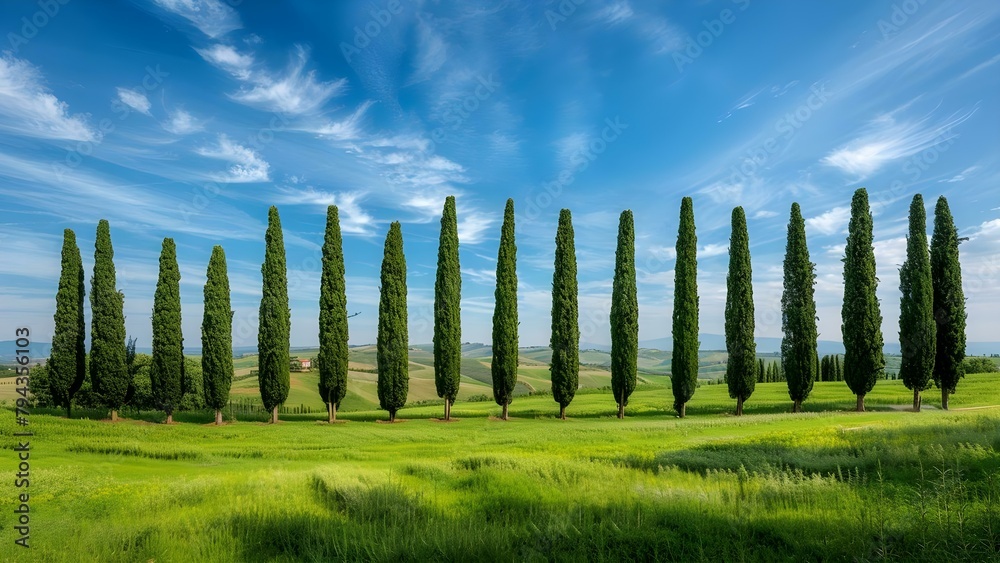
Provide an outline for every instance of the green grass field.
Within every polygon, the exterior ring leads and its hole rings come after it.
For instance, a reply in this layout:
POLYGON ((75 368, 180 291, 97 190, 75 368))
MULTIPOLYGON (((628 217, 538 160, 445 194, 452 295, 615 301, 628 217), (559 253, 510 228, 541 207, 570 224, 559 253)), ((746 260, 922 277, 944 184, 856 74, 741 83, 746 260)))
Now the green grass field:
MULTIPOLYGON (((880 381, 867 401, 871 412, 852 413, 853 397, 843 383, 818 383, 804 414, 792 415, 784 383, 759 384, 743 418, 734 418, 725 385, 704 385, 696 392, 685 420, 673 418, 669 388, 646 384, 633 395, 626 421, 614 420, 615 404, 609 393, 587 389, 568 407, 570 421, 555 420, 558 408, 549 396, 519 397, 511 406, 512 421, 494 420, 500 409, 492 402, 456 403, 453 413, 459 421, 442 424, 438 406, 406 407, 395 425, 369 422, 386 416, 374 410, 343 413, 351 421, 332 426, 302 414, 274 426, 245 420, 217 427, 208 424, 210 413, 179 413, 182 423, 169 426, 136 419, 114 423, 32 413, 31 488, 31 550, 19 549, 9 538, 0 548, 2 561, 323 561, 336 559, 394 561, 461 560, 877 560, 1000 560, 1000 375, 967 375, 947 411, 941 411, 933 390, 927 393, 924 413, 906 412, 912 395, 897 381, 880 381)), ((16 430, 9 411, 0 422, 6 437, 16 430)), ((13 513, 5 509, 0 521, 10 539, 13 513)))

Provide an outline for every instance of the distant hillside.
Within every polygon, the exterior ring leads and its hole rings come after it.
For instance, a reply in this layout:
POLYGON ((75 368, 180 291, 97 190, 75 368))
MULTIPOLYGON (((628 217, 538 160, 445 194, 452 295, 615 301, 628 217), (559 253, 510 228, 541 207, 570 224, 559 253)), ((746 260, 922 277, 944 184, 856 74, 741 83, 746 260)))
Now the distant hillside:
MULTIPOLYGON (((32 341, 28 349, 30 359, 32 364, 49 357, 51 348, 51 344, 47 342, 38 342, 32 341)), ((10 363, 15 361, 17 347, 15 339, 6 341, 0 341, 0 363, 10 363)))

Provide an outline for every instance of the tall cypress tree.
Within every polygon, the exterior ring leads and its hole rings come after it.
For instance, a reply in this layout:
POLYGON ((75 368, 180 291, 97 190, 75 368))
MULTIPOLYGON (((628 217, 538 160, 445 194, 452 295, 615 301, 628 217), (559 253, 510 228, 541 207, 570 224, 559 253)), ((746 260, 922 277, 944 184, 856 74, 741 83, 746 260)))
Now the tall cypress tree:
POLYGON ((735 207, 732 213, 732 227, 729 252, 729 270, 727 280, 727 297, 725 311, 725 327, 728 358, 726 366, 725 379, 728 386, 730 397, 737 400, 736 416, 742 416, 744 403, 754 392, 756 380, 756 347, 754 339, 755 324, 752 281, 752 271, 747 227, 745 213, 742 207, 735 207))
POLYGON ((459 259, 459 247, 455 200, 454 196, 447 196, 442 215, 435 289, 434 316, 434 334, 433 338, 434 352, 435 385, 438 396, 445 400, 445 420, 450 420, 451 407, 457 396, 460 383, 462 354, 461 343, 461 275, 459 259))
POLYGON ((172 415, 182 399, 183 340, 181 326, 181 305, 179 291, 180 274, 176 256, 176 247, 172 238, 164 238, 159 261, 159 275, 154 297, 152 317, 152 359, 150 367, 150 378, 154 398, 158 406, 166 413, 168 425, 173 422, 172 415))
POLYGON ((834 367, 833 372, 835 381, 844 381, 843 366, 840 359, 840 355, 834 355, 833 360, 834 367))
POLYGON ((552 355, 550 367, 553 397, 560 407, 560 418, 566 420, 565 410, 574 397, 578 386, 579 374, 579 345, 577 269, 574 236, 570 210, 562 209, 560 213, 556 238, 555 258, 552 291, 551 330, 550 344, 552 355))
POLYGON ((675 409, 681 418, 685 417, 687 403, 696 391, 699 359, 698 352, 699 345, 698 326, 699 304, 697 289, 697 240, 695 230, 693 203, 691 197, 683 197, 681 206, 679 231, 676 245, 675 282, 672 333, 673 337, 673 345, 671 365, 671 382, 675 409))
POLYGON ((634 252, 634 221, 631 209, 621 212, 616 253, 616 262, 610 315, 611 335, 611 368, 612 390, 618 405, 618 418, 623 420, 629 397, 636 387, 638 344, 638 319, 639 315, 634 252))
POLYGON ((84 303, 85 289, 84 275, 81 254, 76 242, 75 232, 70 229, 65 229, 61 260, 61 273, 56 298, 56 307, 50 359, 47 365, 49 389, 54 404, 66 409, 67 417, 70 417, 73 397, 83 384, 86 372, 84 303))
POLYGON ((963 361, 965 357, 966 339, 966 313, 959 258, 959 239, 946 197, 940 196, 935 207, 934 228, 931 241, 930 260, 932 273, 934 313, 937 325, 936 336, 936 351, 933 378, 942 393, 942 408, 947 409, 949 395, 954 393, 959 380, 964 376, 963 361))
POLYGON ((228 403, 233 373, 232 328, 233 312, 231 308, 230 290, 225 253, 221 246, 216 245, 213 249, 207 271, 207 279, 204 289, 204 312, 202 326, 202 364, 203 390, 206 406, 215 410, 215 425, 222 425, 222 410, 228 403))
POLYGON ((319 371, 319 393, 327 405, 329 422, 335 422, 337 409, 346 394, 349 352, 348 315, 347 311, 345 269, 338 207, 329 205, 327 212, 326 232, 322 252, 322 269, 320 293, 319 326, 319 337, 320 347, 317 359, 319 371))
POLYGON ((385 241, 383 262, 381 268, 381 290, 380 294, 377 345, 378 395, 381 408, 389 412, 390 422, 394 422, 397 411, 405 405, 408 391, 408 340, 406 267, 400 222, 392 222, 385 241))
POLYGON ((808 398, 817 377, 816 369, 818 331, 816 319, 816 306, 814 293, 815 277, 815 264, 811 262, 807 244, 804 220, 798 203, 792 203, 787 232, 786 253, 783 266, 784 272, 782 303, 782 319, 783 337, 781 347, 781 360, 786 376, 789 395, 793 403, 793 412, 801 412, 802 402, 808 398))
POLYGON ((108 221, 101 219, 98 225, 95 246, 95 260, 91 294, 92 321, 91 328, 90 374, 93 390, 97 393, 102 405, 110 411, 112 421, 117 421, 118 410, 123 406, 130 384, 125 355, 125 331, 123 307, 124 294, 116 289, 116 275, 113 259, 114 255, 108 221))
POLYGON ((936 324, 933 311, 934 296, 926 230, 926 220, 924 204, 921 194, 916 194, 911 203, 909 214, 909 235, 907 239, 907 258, 900 270, 900 289, 901 293, 899 334, 902 358, 899 373, 905 386, 913 391, 913 410, 919 413, 921 402, 920 392, 930 387, 935 358, 936 340, 936 324))
POLYGON ((517 380, 518 358, 518 323, 517 288, 514 202, 509 198, 506 203, 499 247, 496 274, 495 307, 493 318, 491 373, 492 377, 494 400, 503 408, 502 415, 503 420, 508 420, 508 409, 517 380))
POLYGON ((852 200, 850 221, 844 261, 844 299, 842 307, 842 332, 845 349, 844 374, 848 386, 857 397, 857 411, 864 412, 864 398, 883 374, 885 363, 883 354, 882 317, 876 293, 877 283, 873 241, 873 223, 866 190, 860 187, 855 193, 852 200))
POLYGON ((765 363, 762 358, 758 359, 757 368, 757 382, 762 384, 765 380, 765 363))
POLYGON ((263 290, 259 313, 258 348, 258 379, 264 409, 271 411, 271 423, 278 422, 278 408, 286 400, 290 386, 290 318, 285 251, 279 214, 276 207, 270 206, 265 238, 265 259, 262 265, 263 290))

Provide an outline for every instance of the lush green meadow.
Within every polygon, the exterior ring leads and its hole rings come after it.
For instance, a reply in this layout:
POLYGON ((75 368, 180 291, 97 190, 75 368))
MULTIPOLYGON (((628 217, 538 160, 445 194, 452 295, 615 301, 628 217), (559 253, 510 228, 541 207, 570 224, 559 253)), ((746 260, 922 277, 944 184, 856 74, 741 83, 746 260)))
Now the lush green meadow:
MULTIPOLYGON (((330 425, 301 414, 275 426, 244 420, 217 427, 209 425, 210 413, 181 413, 171 426, 136 420, 111 422, 32 414, 30 551, 5 541, 0 549, 0 561, 26 561, 459 560, 877 560, 998 560, 1000 549, 1000 375, 967 375, 947 412, 935 408, 934 392, 928 393, 923 413, 906 412, 912 395, 897 381, 880 381, 868 401, 871 413, 848 413, 854 402, 844 383, 819 383, 803 414, 792 415, 784 383, 760 384, 747 406, 747 416, 735 418, 724 384, 700 387, 684 420, 671 416, 669 389, 649 384, 635 392, 625 421, 614 420, 615 404, 609 393, 590 390, 575 397, 565 422, 553 418, 559 409, 549 396, 518 397, 512 405, 510 422, 495 420, 500 408, 489 402, 455 403, 455 423, 437 422, 437 405, 404 408, 396 425, 369 422, 386 416, 376 411, 343 413, 348 422, 330 425)), ((0 424, 6 436, 16 431, 9 411, 0 424)), ((6 509, 0 522, 10 538, 13 513, 6 509)))

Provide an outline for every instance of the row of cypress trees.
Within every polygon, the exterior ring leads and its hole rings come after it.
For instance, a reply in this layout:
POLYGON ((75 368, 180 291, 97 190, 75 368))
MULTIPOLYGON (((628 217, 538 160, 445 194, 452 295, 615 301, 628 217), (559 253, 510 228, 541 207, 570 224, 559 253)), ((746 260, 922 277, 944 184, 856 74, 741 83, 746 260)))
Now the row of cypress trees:
MULTIPOLYGON (((786 380, 794 412, 799 412, 817 378, 829 368, 816 354, 815 264, 810 261, 800 206, 793 202, 789 221, 783 281, 781 362, 770 377, 755 354, 752 275, 746 217, 742 206, 733 209, 725 317, 728 359, 725 380, 739 416, 758 381, 786 380)), ((965 322, 957 234, 945 198, 938 198, 931 249, 927 249, 923 200, 918 193, 911 204, 907 259, 900 271, 902 380, 914 393, 914 410, 919 410, 921 393, 934 380, 941 389, 944 408, 962 373, 965 322)), ((841 376, 857 396, 857 410, 884 370, 871 217, 865 189, 854 193, 844 261, 843 335, 846 351, 841 376)), ((129 391, 122 295, 116 288, 109 225, 102 219, 98 227, 91 297, 93 316, 90 363, 93 386, 115 418, 129 391)), ((269 208, 258 338, 260 394, 273 423, 288 394, 290 317, 284 244, 278 209, 269 208)), ((387 232, 381 269, 377 348, 379 403, 392 420, 405 404, 408 387, 408 355, 406 266, 401 226, 395 221, 387 232)), ((331 423, 346 392, 348 364, 348 321, 342 241, 337 207, 329 206, 323 249, 320 302, 319 392, 327 406, 331 423)), ((434 304, 434 364, 436 391, 445 401, 444 419, 448 420, 458 392, 461 369, 461 278, 455 198, 447 197, 442 214, 434 304)), ((550 369, 553 395, 563 419, 579 384, 579 347, 577 266, 571 212, 564 208, 559 214, 552 289, 550 369)), ((682 418, 697 387, 698 349, 697 241, 692 198, 682 198, 676 251, 671 379, 675 410, 682 418)), ((66 229, 55 319, 50 383, 54 400, 68 410, 84 375, 83 270, 73 231, 66 229)), ((185 390, 178 268, 174 240, 163 240, 153 314, 153 354, 151 374, 154 395, 169 421, 185 390)), ((636 384, 638 331, 633 215, 628 209, 620 217, 611 308, 612 389, 621 419, 636 384)), ((498 254, 493 331, 493 392, 506 420, 516 380, 518 362, 516 253, 513 200, 507 199, 498 254)), ((221 424, 221 410, 227 401, 232 377, 232 315, 224 251, 216 245, 208 267, 202 335, 205 400, 221 424)))

